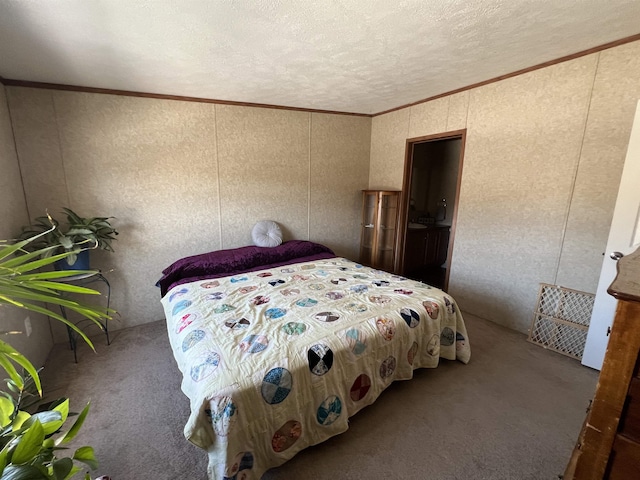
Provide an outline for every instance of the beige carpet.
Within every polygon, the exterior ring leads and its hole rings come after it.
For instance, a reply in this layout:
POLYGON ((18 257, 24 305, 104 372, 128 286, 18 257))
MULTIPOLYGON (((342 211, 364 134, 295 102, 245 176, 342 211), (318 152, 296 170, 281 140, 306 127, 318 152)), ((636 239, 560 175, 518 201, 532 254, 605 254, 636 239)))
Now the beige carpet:
MULTIPOLYGON (((264 480, 317 479, 427 479, 431 480, 468 479, 533 480, 554 479, 563 472, 584 418, 586 407, 595 390, 597 372, 581 366, 579 362, 528 343, 522 335, 470 315, 465 315, 472 348, 472 361, 467 365, 446 360, 437 369, 416 371, 414 380, 394 383, 375 403, 351 418, 349 431, 300 453, 286 464, 265 474, 264 480)), ((115 480, 206 479, 206 454, 186 441, 181 433, 188 414, 188 401, 179 388, 181 379, 170 350, 163 321, 114 332, 111 346, 106 346, 102 338, 96 337, 97 355, 85 345, 80 345, 78 365, 73 363, 73 355, 64 344, 55 347, 43 372, 47 397, 69 396, 77 412, 91 398, 91 412, 76 445, 87 444, 95 448, 101 466, 93 475, 108 474, 115 480)))

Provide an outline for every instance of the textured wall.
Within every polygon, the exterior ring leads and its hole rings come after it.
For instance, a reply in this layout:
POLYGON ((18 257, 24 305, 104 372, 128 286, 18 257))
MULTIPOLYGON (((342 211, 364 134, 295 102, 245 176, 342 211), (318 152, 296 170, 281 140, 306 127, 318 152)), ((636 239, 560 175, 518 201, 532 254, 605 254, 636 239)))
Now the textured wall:
POLYGON ((637 102, 640 97, 640 41, 601 52, 595 77, 577 175, 568 218, 558 273, 557 284, 570 285, 579 290, 595 291, 605 249, 617 194, 617 187, 622 170, 637 102))
POLYGON ((307 202, 309 186, 308 179, 309 163, 309 114, 304 112, 251 108, 221 105, 216 107, 218 135, 218 152, 220 187, 220 205, 224 226, 222 234, 222 244, 232 246, 251 244, 251 229, 257 220, 275 220, 284 227, 284 239, 308 238, 308 207, 307 202))
MULTIPOLYGON (((20 227, 28 221, 28 216, 14 141, 6 95, 4 86, 0 84, 0 169, 1 173, 0 178, 0 239, 11 239, 20 231, 20 227)), ((52 345, 52 338, 48 320, 44 316, 4 305, 0 305, 0 331, 25 331, 24 321, 27 315, 32 319, 32 333, 30 337, 20 335, 2 336, 3 341, 7 341, 23 354, 27 356, 36 366, 42 365, 52 345)))
POLYGON ((352 255, 357 251, 360 208, 360 190, 367 187, 371 122, 368 118, 186 102, 9 87, 9 102, 14 124, 19 161, 23 167, 25 189, 31 216, 67 205, 84 215, 112 215, 121 233, 114 245, 116 253, 96 252, 94 265, 110 271, 113 304, 122 316, 116 327, 130 326, 163 318, 156 282, 163 268, 180 257, 223 248, 231 248, 251 244, 250 230, 257 220, 272 219, 282 224, 286 239, 308 239, 325 243, 342 255, 352 255), (42 188, 49 181, 54 188, 42 188))
POLYGON ((465 310, 524 332, 529 328, 540 282, 557 283, 566 287, 595 292, 636 101, 640 96, 640 42, 636 42, 377 117, 372 125, 370 187, 401 188, 406 139, 463 128, 467 128, 467 135, 450 284, 450 290, 465 310))
POLYGON ((360 190, 366 188, 369 168, 369 155, 371 131, 371 119, 336 115, 328 115, 313 113, 311 117, 310 179, 309 202, 309 236, 321 243, 329 245, 343 257, 358 259, 359 252, 362 194, 360 190))

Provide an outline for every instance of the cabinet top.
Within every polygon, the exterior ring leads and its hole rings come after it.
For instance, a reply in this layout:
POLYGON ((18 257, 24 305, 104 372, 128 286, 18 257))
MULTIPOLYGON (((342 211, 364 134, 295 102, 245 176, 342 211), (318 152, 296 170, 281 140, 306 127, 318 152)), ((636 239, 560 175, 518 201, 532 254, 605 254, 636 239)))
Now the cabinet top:
POLYGON ((399 190, 395 190, 375 189, 368 189, 366 190, 362 190, 362 192, 368 194, 387 193, 394 194, 401 193, 401 191, 399 190))
POLYGON ((617 274, 614 280, 608 289, 608 293, 620 300, 624 300, 640 302, 640 247, 632 253, 621 258, 617 263, 617 274))
POLYGON ((450 230, 451 226, 447 225, 431 224, 425 224, 418 227, 407 226, 407 233, 412 233, 416 232, 418 233, 427 231, 440 230, 450 230))

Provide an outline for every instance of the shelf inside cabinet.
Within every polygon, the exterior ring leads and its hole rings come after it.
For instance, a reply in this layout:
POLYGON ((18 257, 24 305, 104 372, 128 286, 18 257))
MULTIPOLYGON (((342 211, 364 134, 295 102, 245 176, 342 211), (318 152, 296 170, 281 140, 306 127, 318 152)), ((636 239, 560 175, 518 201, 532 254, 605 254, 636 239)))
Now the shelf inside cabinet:
POLYGON ((395 266, 398 212, 400 203, 400 191, 378 190, 363 190, 363 212, 362 210, 360 261, 373 267, 393 271, 395 266))

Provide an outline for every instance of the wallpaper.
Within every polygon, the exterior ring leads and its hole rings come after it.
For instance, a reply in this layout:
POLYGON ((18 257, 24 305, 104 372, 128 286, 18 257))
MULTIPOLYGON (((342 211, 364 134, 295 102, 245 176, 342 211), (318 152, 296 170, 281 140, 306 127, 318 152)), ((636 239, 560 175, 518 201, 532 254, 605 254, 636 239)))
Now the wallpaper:
POLYGON ((594 293, 596 289, 635 107, 640 94, 640 41, 618 47, 376 117, 372 123, 370 187, 401 188, 406 139, 465 128, 467 133, 449 289, 464 310, 523 332, 530 328, 540 283, 545 282, 594 293))
MULTIPOLYGON (((18 153, 31 217, 68 206, 85 216, 111 216, 120 234, 114 245, 115 253, 92 251, 92 263, 106 272, 112 286, 112 303, 120 315, 111 325, 113 329, 163 319, 156 283, 163 269, 181 257, 220 249, 251 245, 251 229, 258 220, 270 219, 280 223, 286 239, 308 239, 326 244, 342 255, 353 256, 356 249, 360 215, 360 190, 367 188, 371 118, 190 102, 9 87, 9 96, 18 153)), ((64 332, 56 330, 56 341, 64 340, 64 332)))
POLYGON ((566 284, 580 290, 595 291, 606 245, 620 178, 623 166, 637 102, 640 97, 640 41, 600 52, 586 124, 579 164, 567 222, 566 231, 558 273, 557 282, 562 285, 566 284))
MULTIPOLYGON (((5 240, 12 239, 20 231, 20 227, 28 222, 28 217, 20 171, 18 164, 4 85, 0 85, 0 170, 2 174, 0 178, 0 239, 5 240)), ((19 331, 23 334, 3 336, 2 340, 9 343, 20 352, 25 355, 37 366, 42 365, 52 345, 52 340, 48 319, 44 316, 4 305, 0 305, 0 331, 19 331), (32 332, 30 336, 26 336, 25 320, 26 316, 31 319, 32 332)))

